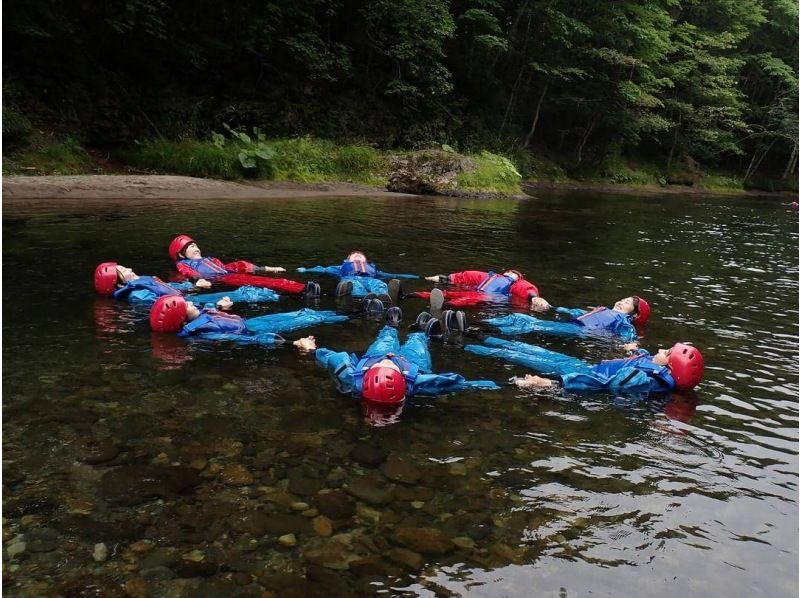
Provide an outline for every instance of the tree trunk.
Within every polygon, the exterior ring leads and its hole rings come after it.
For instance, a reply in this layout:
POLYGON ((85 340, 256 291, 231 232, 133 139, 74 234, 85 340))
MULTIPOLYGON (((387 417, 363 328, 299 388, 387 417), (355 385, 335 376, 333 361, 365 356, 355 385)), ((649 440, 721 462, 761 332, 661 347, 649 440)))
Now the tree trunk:
POLYGON ((530 130, 526 137, 524 141, 523 148, 527 148, 535 132, 539 117, 541 107, 549 86, 549 82, 546 82, 537 103, 533 120, 530 130))
POLYGON ((678 136, 682 121, 682 114, 679 114, 679 119, 674 131, 673 142, 669 153, 667 165, 667 172, 670 173, 671 166, 678 140, 678 136))
POLYGON ((504 131, 505 126, 510 114, 516 95, 518 89, 520 85, 523 73, 525 69, 524 64, 519 72, 515 83, 512 89, 502 123, 498 134, 498 138, 501 138, 504 131))
POLYGON ((597 112, 595 112, 592 117, 591 121, 587 127, 583 136, 577 148, 577 163, 580 164, 582 160, 582 152, 586 143, 594 128, 597 121, 597 112))
POLYGON ((788 179, 789 175, 794 173, 795 168, 797 164, 798 152, 798 145, 796 142, 793 146, 792 152, 782 176, 782 179, 788 179))

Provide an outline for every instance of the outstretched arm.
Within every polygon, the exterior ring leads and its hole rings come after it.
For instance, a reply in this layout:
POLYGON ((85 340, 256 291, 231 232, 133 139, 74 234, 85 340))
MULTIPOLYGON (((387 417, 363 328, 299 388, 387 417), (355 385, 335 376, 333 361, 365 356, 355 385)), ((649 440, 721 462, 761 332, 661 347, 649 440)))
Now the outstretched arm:
POLYGON ((320 348, 315 351, 315 357, 318 364, 327 369, 329 373, 336 383, 337 389, 343 393, 352 393, 353 389, 353 376, 355 364, 351 356, 345 352, 337 352, 324 348, 320 348))
POLYGON ((472 381, 466 380, 463 376, 453 373, 447 373, 443 374, 420 374, 416 379, 414 383, 414 395, 436 396, 466 389, 497 390, 501 388, 492 381, 486 380, 478 380, 472 381))
POLYGON ((339 277, 341 274, 341 266, 316 266, 311 268, 301 267, 296 268, 297 272, 306 273, 313 273, 330 275, 339 277))
POLYGON ((390 273, 379 270, 377 270, 376 275, 377 278, 386 279, 419 279, 419 276, 414 274, 404 274, 390 273))

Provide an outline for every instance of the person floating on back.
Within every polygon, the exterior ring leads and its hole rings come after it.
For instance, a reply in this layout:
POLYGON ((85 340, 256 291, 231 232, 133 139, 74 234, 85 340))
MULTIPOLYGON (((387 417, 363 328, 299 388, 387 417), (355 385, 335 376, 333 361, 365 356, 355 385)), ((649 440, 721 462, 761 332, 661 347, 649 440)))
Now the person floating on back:
POLYGON ((365 254, 360 251, 352 251, 340 265, 324 266, 317 266, 309 268, 301 267, 296 269, 300 273, 319 273, 335 276, 340 279, 335 292, 336 296, 344 296, 351 295, 357 298, 362 298, 372 293, 383 302, 396 302, 401 294, 400 279, 418 279, 418 275, 410 274, 394 274, 381 271, 374 263, 368 262, 365 254))
POLYGON ((306 284, 281 278, 273 278, 262 276, 255 276, 254 273, 277 272, 282 272, 286 269, 279 267, 257 266, 250 262, 242 260, 231 262, 225 264, 215 257, 203 257, 199 248, 193 239, 186 235, 179 235, 172 240, 168 249, 170 257, 176 262, 176 267, 180 274, 190 279, 204 278, 217 282, 234 286, 252 285, 256 287, 273 289, 279 292, 293 294, 304 294, 308 296, 320 296, 320 286, 313 281, 306 284))
POLYGON ((617 301, 612 309, 597 307, 589 311, 575 308, 571 309, 559 307, 555 311, 571 318, 566 322, 542 320, 527 314, 517 313, 483 320, 503 334, 514 335, 535 332, 545 334, 565 336, 591 336, 606 335, 615 336, 627 342, 635 341, 638 337, 637 326, 641 327, 647 322, 651 310, 648 302, 639 296, 632 296, 617 301))
POLYGON ((434 289, 430 292, 418 292, 411 295, 422 298, 429 298, 432 311, 439 311, 444 303, 454 308, 489 303, 504 302, 511 298, 523 302, 533 310, 544 310, 550 307, 546 300, 540 297, 538 289, 534 284, 524 279, 522 273, 516 270, 506 270, 502 274, 480 271, 465 271, 426 277, 426 280, 465 287, 470 290, 448 290, 434 289))
POLYGON ((390 326, 385 326, 361 357, 345 352, 338 352, 325 348, 317 348, 312 339, 300 339, 297 343, 304 343, 304 348, 314 350, 317 363, 328 370, 340 392, 350 394, 366 403, 389 407, 402 405, 407 398, 418 396, 433 396, 466 389, 496 390, 500 388, 494 382, 486 380, 469 381, 459 374, 452 373, 432 374, 432 361, 428 345, 430 336, 439 336, 442 332, 437 320, 428 318, 426 322, 426 332, 411 333, 404 344, 400 344, 398 331, 390 326))
POLYGON ((622 359, 606 360, 594 365, 573 357, 545 349, 539 346, 487 336, 481 345, 465 345, 465 350, 478 355, 498 358, 531 368, 547 377, 528 375, 514 381, 520 387, 551 387, 560 383, 564 389, 571 391, 603 391, 635 393, 667 392, 673 390, 688 390, 700 384, 704 370, 704 361, 699 349, 684 343, 678 343, 668 350, 663 349, 652 355, 641 349, 629 357, 622 359))
MULTIPOLYGON (((307 308, 292 312, 272 314, 246 319, 211 308, 201 309, 179 296, 166 296, 158 299, 153 305, 150 312, 150 327, 157 332, 176 332, 183 337, 199 337, 206 340, 221 341, 234 341, 240 343, 271 346, 285 342, 280 334, 320 324, 337 323, 347 321, 349 317, 330 311, 319 311, 307 308)), ((229 307, 232 303, 226 302, 221 307, 229 307)))
MULTIPOLYGON (((139 276, 131 269, 113 262, 104 262, 97 266, 94 273, 94 283, 96 291, 101 295, 110 296, 117 300, 124 301, 134 304, 150 305, 163 296, 180 296, 188 292, 210 287, 211 283, 203 279, 192 282, 174 282, 166 283, 156 276, 139 276)), ((270 289, 245 286, 229 292, 187 295, 196 304, 216 304, 225 297, 234 303, 246 302, 250 303, 273 302, 280 300, 278 294, 270 289)))

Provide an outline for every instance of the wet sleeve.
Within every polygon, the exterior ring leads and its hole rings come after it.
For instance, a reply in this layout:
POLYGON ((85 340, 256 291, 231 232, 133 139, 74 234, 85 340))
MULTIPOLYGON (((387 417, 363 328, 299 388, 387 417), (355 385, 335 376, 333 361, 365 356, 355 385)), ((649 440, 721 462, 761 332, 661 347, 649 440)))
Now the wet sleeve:
POLYGON ((232 262, 223 265, 216 257, 211 259, 218 265, 224 267, 227 272, 236 273, 252 273, 256 271, 256 266, 248 261, 240 260, 232 262))
POLYGON ((529 300, 530 297, 538 297, 539 295, 538 288, 532 283, 526 280, 519 280, 513 284, 510 289, 510 294, 518 299, 529 300))
POLYGON ((194 283, 187 281, 185 282, 173 282, 165 283, 169 286, 177 290, 182 291, 192 291, 195 287, 194 283))
POLYGON ((383 279, 419 279, 420 277, 414 274, 404 274, 390 273, 379 270, 378 269, 375 277, 383 279))
POLYGON ((463 376, 453 373, 447 373, 445 374, 420 374, 416 379, 414 383, 414 394, 424 396, 435 396, 467 389, 496 390, 501 388, 492 381, 486 380, 467 381, 463 376))
POLYGON ((137 289, 129 293, 127 297, 127 301, 132 304, 146 304, 153 303, 159 298, 156 294, 146 289, 137 289))
POLYGON ((277 334, 269 333, 262 333, 254 335, 250 335, 231 333, 201 333, 196 338, 209 341, 230 341, 242 344, 254 344, 271 347, 282 344, 286 342, 284 338, 277 334))
POLYGON ((634 326, 630 322, 625 322, 618 327, 616 333, 623 341, 628 342, 632 342, 638 340, 638 334, 634 326))
POLYGON ((583 315, 589 312, 583 309, 575 308, 557 307, 555 310, 557 314, 562 315, 576 319, 583 315))
POLYGON ((449 274, 449 282, 453 284, 474 286, 479 284, 488 276, 488 272, 478 271, 463 271, 449 274))
POLYGON ((335 352, 325 348, 320 348, 315 351, 315 358, 318 364, 326 369, 334 380, 338 391, 347 394, 352 393, 353 389, 353 383, 354 365, 352 357, 347 352, 335 352))
POLYGON ((341 275, 341 270, 340 266, 316 266, 309 268, 301 267, 297 268, 297 272, 306 273, 311 273, 324 274, 333 276, 337 276, 337 277, 341 275))
POLYGON ((187 296, 186 298, 194 302, 199 302, 215 304, 222 298, 227 296, 235 303, 252 303, 275 302, 279 300, 279 295, 274 291, 270 289, 248 286, 244 286, 235 290, 227 292, 209 293, 187 296))

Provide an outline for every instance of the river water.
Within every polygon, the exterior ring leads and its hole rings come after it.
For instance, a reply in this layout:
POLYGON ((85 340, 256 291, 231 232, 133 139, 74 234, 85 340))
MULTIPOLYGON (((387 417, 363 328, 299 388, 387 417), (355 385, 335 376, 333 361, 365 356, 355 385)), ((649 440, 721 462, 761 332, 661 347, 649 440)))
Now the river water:
MULTIPOLYGON (((359 198, 253 201, 3 202, 3 422, 4 590, 8 595, 209 596, 344 596, 348 595, 483 596, 796 596, 798 592, 798 214, 781 199, 544 194, 521 201, 359 198), (365 421, 357 402, 337 393, 326 372, 293 349, 185 342, 171 335, 151 335, 144 311, 94 296, 91 279, 95 264, 112 258, 142 273, 170 277, 166 243, 180 231, 194 235, 205 254, 287 267, 337 264, 351 249, 361 249, 385 271, 428 274, 474 269, 521 269, 553 305, 577 307, 606 304, 635 293, 647 297, 654 309, 642 345, 651 350, 687 339, 703 350, 706 378, 693 394, 639 398, 523 391, 507 386, 497 393, 466 392, 407 405, 395 424, 376 428, 365 421)), ((453 337, 432 346, 434 370, 504 381, 525 369, 463 352, 464 338, 453 337)), ((345 324, 311 329, 320 346, 358 352, 367 347, 381 325, 356 317, 345 324)), ((592 361, 619 355, 619 347, 599 341, 527 337, 530 341, 592 361)), ((243 316, 300 308, 302 300, 286 297, 276 305, 236 307, 243 316)), ((402 301, 406 325, 426 306, 420 299, 402 301)), ((468 312, 472 322, 513 308, 494 306, 468 312)), ((323 296, 318 307, 349 311, 355 307, 323 296)), ((405 290, 425 289, 425 281, 413 281, 405 290)), ((336 281, 317 278, 329 292, 336 281)))

